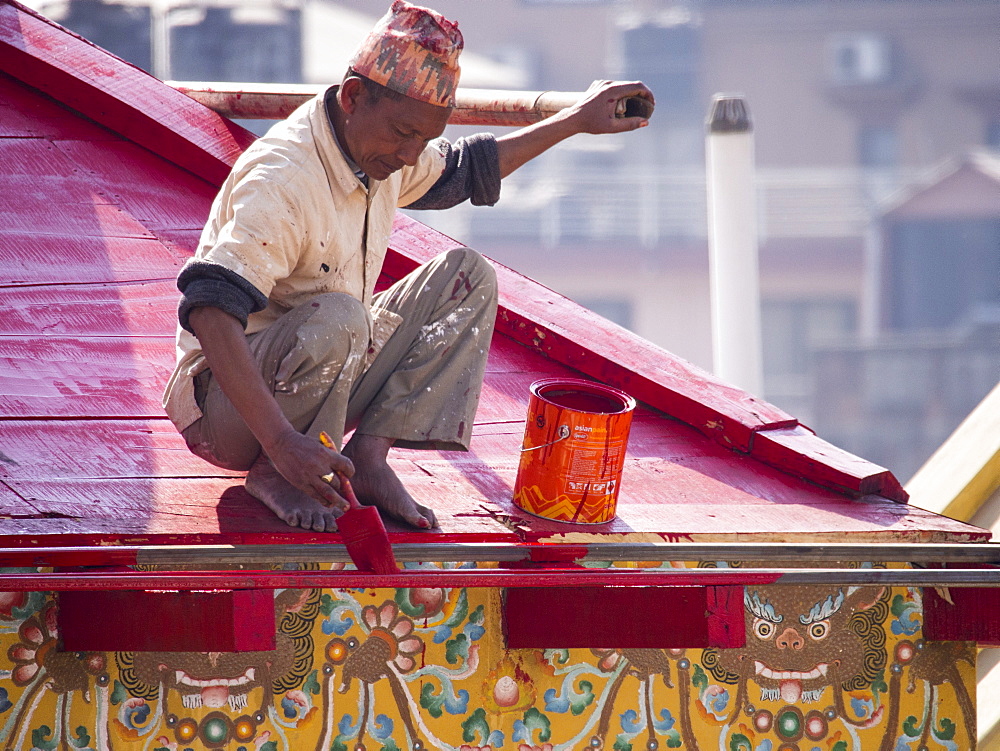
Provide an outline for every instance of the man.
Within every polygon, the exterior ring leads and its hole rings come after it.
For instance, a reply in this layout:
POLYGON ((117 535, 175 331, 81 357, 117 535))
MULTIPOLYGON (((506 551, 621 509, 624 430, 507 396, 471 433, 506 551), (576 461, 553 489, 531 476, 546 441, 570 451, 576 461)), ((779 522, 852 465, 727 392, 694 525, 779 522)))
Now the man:
POLYGON ((615 117, 620 101, 633 95, 653 101, 642 83, 596 83, 581 102, 547 120, 498 139, 486 134, 449 144, 440 137, 449 118, 459 75, 458 56, 464 44, 457 25, 430 10, 396 0, 356 53, 341 84, 303 106, 250 147, 237 162, 214 203, 197 252, 179 274, 178 363, 163 399, 165 408, 193 452, 220 467, 248 471, 245 489, 291 526, 331 532, 346 507, 337 473, 350 478, 359 499, 419 529, 437 526, 434 511, 414 501, 386 461, 391 446, 467 450, 495 317, 497 284, 491 265, 465 247, 443 254, 377 296, 372 293, 386 250, 396 207, 447 208, 464 200, 491 205, 499 199, 500 179, 571 134, 625 132, 648 124, 643 117, 615 117), (340 452, 323 447, 317 438, 324 430, 337 441, 353 429, 353 435, 340 452))

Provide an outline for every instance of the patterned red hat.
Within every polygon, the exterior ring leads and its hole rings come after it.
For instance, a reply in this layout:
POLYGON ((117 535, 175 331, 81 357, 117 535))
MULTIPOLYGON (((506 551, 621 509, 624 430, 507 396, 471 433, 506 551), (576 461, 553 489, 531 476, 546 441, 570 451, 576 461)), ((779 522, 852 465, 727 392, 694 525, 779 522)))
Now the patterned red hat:
POLYGON ((358 73, 403 95, 441 107, 452 107, 460 73, 458 58, 464 44, 458 25, 432 10, 411 4, 405 0, 395 0, 387 14, 379 20, 354 55, 350 65, 358 73))

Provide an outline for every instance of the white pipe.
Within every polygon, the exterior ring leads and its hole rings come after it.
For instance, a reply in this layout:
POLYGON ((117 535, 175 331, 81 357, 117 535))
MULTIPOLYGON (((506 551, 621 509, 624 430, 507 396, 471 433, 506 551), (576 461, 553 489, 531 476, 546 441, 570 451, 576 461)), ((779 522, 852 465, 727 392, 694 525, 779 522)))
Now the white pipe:
POLYGON ((757 233, 757 210, 754 180, 754 144, 751 124, 745 102, 740 96, 716 95, 710 112, 706 142, 708 204, 714 371, 719 378, 759 397, 763 390, 757 233))

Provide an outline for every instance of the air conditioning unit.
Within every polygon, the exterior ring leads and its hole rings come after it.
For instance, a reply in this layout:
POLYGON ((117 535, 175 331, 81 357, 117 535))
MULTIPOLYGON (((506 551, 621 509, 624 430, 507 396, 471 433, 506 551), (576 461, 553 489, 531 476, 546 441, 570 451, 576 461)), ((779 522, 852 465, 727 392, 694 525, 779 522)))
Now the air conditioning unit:
POLYGON ((832 83, 842 85, 876 84, 888 82, 892 75, 892 53, 890 41, 884 35, 873 33, 834 34, 828 41, 828 74, 832 83))

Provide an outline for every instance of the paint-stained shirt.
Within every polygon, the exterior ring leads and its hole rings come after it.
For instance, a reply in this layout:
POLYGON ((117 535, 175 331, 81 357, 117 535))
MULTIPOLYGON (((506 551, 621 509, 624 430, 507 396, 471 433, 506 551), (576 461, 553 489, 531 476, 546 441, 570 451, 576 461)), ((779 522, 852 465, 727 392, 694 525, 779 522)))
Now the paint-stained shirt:
MULTIPOLYGON (((387 249, 396 208, 409 205, 425 195, 445 171, 447 147, 428 146, 413 167, 405 167, 382 181, 368 180, 367 187, 355 173, 338 146, 321 95, 308 102, 254 143, 238 160, 214 202, 197 251, 185 268, 195 265, 216 267, 221 288, 243 279, 246 293, 258 302, 245 323, 248 335, 265 329, 287 311, 318 294, 336 292, 349 294, 369 305, 387 249)), ((162 400, 168 416, 182 431, 202 416, 194 395, 193 377, 208 367, 196 337, 181 325, 177 332, 178 362, 162 400)), ((395 328, 390 320, 372 330, 372 345, 381 346, 395 328)))

